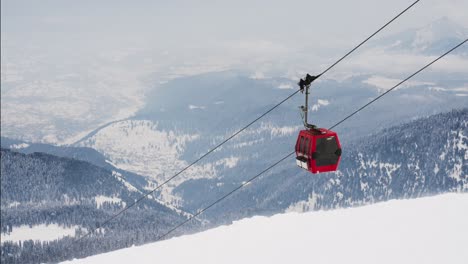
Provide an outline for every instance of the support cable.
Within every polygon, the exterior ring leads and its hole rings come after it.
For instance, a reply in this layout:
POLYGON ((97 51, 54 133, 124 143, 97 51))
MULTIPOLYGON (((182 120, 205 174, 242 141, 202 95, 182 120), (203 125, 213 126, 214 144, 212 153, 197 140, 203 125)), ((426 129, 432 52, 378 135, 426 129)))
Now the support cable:
MULTIPOLYGON (((274 167, 294 154, 295 154, 295 150, 274 163, 264 170, 248 180, 243 183, 220 198, 187 219, 186 220, 162 235, 158 237, 158 238, 155 242, 159 241, 185 224, 201 214, 218 203, 225 199, 234 193, 247 185, 274 167)), ((465 40, 426 65, 417 71, 401 81, 397 84, 385 92, 369 102, 341 120, 328 129, 330 130, 336 127, 354 115, 370 105, 413 77, 421 72, 433 64, 453 51, 468 41, 468 39, 465 40)))
MULTIPOLYGON (((275 105, 258 117, 223 141, 200 157, 188 165, 171 177, 150 191, 147 192, 135 201, 127 206, 117 213, 113 215, 102 223, 97 227, 87 232, 84 236, 80 237, 77 241, 81 240, 93 233, 99 228, 101 228, 106 225, 113 220, 149 196, 172 180, 207 156, 223 145, 242 132, 275 109, 298 93, 301 90, 297 90, 275 105)), ((356 50, 399 17, 421 0, 417 0, 384 25, 355 47, 317 76, 319 77, 327 72, 356 50)))

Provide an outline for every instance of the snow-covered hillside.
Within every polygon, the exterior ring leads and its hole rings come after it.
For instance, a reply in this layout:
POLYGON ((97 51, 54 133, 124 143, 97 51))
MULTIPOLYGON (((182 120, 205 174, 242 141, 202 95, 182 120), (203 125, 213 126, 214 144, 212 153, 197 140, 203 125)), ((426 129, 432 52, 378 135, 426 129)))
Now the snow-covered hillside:
POLYGON ((468 242, 468 232, 465 227, 468 222, 468 194, 447 194, 438 196, 409 200, 395 200, 364 207, 331 211, 324 211, 300 214, 296 213, 281 214, 270 217, 255 217, 236 222, 232 225, 219 227, 199 234, 184 236, 143 246, 129 248, 74 261, 70 263, 155 263, 228 263, 443 263, 467 263, 468 257, 466 246, 468 242))
MULTIPOLYGON (((101 227, 96 226, 139 198, 143 191, 138 185, 134 186, 124 178, 124 174, 103 168, 84 161, 41 153, 23 154, 2 148, 0 153, 1 161, 1 184, 0 188, 1 214, 1 263, 43 263, 56 262, 81 256, 83 257, 127 246, 128 234, 138 234, 130 244, 140 244, 151 242, 158 236, 172 228, 173 223, 184 221, 187 216, 179 210, 167 207, 151 197, 141 202, 112 224, 101 227), (95 229, 99 230, 84 238, 87 248, 82 247, 75 241, 75 237, 84 235, 88 231, 95 229)), ((198 224, 197 220, 190 224, 198 224)))
MULTIPOLYGON (((90 146, 99 151, 106 154, 113 164, 120 168, 144 175, 153 177, 155 179, 163 181, 170 177, 183 167, 187 166, 187 163, 179 159, 180 155, 183 151, 187 143, 196 140, 201 135, 193 134, 185 134, 170 130, 170 131, 159 128, 158 123, 147 120, 127 120, 114 123, 100 130, 94 135, 81 144, 86 146, 90 146)), ((198 174, 207 177, 213 174, 208 168, 196 167, 199 171, 198 174)))

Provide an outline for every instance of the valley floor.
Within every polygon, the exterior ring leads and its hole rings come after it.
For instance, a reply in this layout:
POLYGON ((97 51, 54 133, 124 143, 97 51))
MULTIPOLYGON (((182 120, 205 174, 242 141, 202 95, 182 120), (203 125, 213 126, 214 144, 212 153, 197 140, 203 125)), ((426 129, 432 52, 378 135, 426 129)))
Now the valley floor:
POLYGON ((302 213, 290 213, 277 215, 270 217, 255 217, 239 221, 229 226, 223 226, 201 233, 174 238, 164 241, 125 249, 71 261, 71 263, 236 263, 451 263, 467 263, 468 259, 468 230, 465 225, 468 221, 468 194, 448 194, 410 200, 395 200, 358 208, 302 213))

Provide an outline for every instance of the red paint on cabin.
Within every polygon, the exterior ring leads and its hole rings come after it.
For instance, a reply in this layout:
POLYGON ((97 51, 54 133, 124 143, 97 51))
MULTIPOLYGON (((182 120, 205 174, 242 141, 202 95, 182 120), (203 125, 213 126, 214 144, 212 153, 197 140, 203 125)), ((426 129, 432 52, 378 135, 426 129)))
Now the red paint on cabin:
POLYGON ((323 128, 318 129, 301 130, 298 137, 295 148, 296 152, 296 161, 298 166, 307 170, 315 174, 316 173, 328 172, 337 170, 341 156, 341 147, 337 133, 323 128))

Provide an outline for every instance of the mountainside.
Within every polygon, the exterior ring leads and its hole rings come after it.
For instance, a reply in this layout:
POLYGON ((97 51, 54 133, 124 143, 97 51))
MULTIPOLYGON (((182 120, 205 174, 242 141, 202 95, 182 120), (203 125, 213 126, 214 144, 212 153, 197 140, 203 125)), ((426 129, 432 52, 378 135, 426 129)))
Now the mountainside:
MULTIPOLYGON (((282 163, 270 172, 225 200, 222 205, 218 205, 206 212, 206 217, 215 222, 225 223, 231 220, 259 214, 269 215, 283 211, 305 211, 354 206, 392 199, 412 198, 447 192, 468 192, 468 109, 463 109, 419 119, 406 124, 387 129, 353 142, 342 141, 343 151, 341 164, 337 172, 314 175, 297 168, 293 157, 282 163)), ((185 199, 186 209, 203 207, 213 200, 205 195, 192 200, 185 199)), ((176 190, 183 194, 191 188, 210 185, 205 181, 193 181, 189 184, 183 184, 176 190)), ((242 176, 251 177, 262 169, 257 168, 242 176)))
POLYGON ((465 263, 468 258, 468 252, 465 248, 468 243, 465 228, 468 218, 468 194, 450 194, 411 200, 396 200, 364 207, 351 209, 299 214, 293 213, 278 215, 269 218, 255 217, 197 234, 173 238, 169 240, 138 247, 134 247, 65 263, 153 263, 157 260, 162 263, 186 263, 195 261, 207 264, 212 263, 384 263, 465 263))
MULTIPOLYGON (((109 124, 77 142, 74 146, 94 148, 101 153, 118 168, 147 176, 152 180, 161 183, 170 177, 260 115, 293 92, 296 85, 293 81, 286 78, 277 78, 254 80, 241 73, 227 72, 205 74, 179 79, 162 86, 149 95, 147 105, 133 118, 109 124)), ((208 182, 210 186, 204 185, 204 189, 230 188, 249 177, 244 175, 250 171, 265 167, 275 159, 275 153, 286 153, 294 144, 296 134, 301 128, 298 106, 303 105, 303 96, 296 95, 225 145, 217 151, 182 174, 165 186, 158 198, 179 207, 185 201, 198 200, 198 197, 183 197, 175 189, 182 185, 194 185, 194 180, 208 182)), ((460 83, 450 84, 446 90, 442 82, 414 82, 393 92, 373 106, 373 111, 363 111, 357 116, 340 126, 340 135, 343 140, 353 140, 388 126, 402 123, 420 116, 445 111, 466 105, 465 91, 457 88, 460 83), (422 103, 417 107, 413 107, 414 100, 422 103)), ((369 75, 350 78, 342 82, 324 79, 313 84, 311 99, 311 114, 312 122, 323 127, 331 126, 336 122, 381 93, 383 89, 389 89, 394 80, 387 81, 383 87, 379 78, 369 75)), ((196 194, 186 188, 184 192, 196 194)))
MULTIPOLYGON (((287 210, 310 210, 358 205, 395 198, 413 197, 444 192, 467 190, 467 132, 468 109, 458 110, 421 119, 375 133, 362 139, 354 140, 343 137, 344 153, 339 173, 311 175, 298 169, 292 159, 277 167, 272 172, 225 201, 223 205, 219 205, 206 212, 206 218, 215 222, 228 222, 234 219, 260 214, 271 214, 287 210)), ((286 153, 294 144, 295 136, 300 126, 277 126, 272 123, 261 123, 224 146, 221 151, 214 153, 199 166, 183 174, 166 188, 166 193, 162 194, 163 199, 174 199, 176 205, 190 212, 199 210, 276 160, 279 153, 286 153)), ((182 140, 189 136, 179 136, 170 131, 157 132, 158 126, 151 127, 151 122, 127 121, 127 126, 124 133, 117 137, 129 161, 133 159, 141 161, 142 155, 147 155, 145 164, 155 169, 158 165, 167 177, 172 176, 164 165, 169 159, 164 162, 161 158, 171 153, 173 160, 184 157, 183 152, 190 150, 191 141, 183 145, 171 144, 164 138, 157 138, 157 134, 171 136, 176 140, 182 140), (143 139, 160 140, 173 148, 173 152, 168 151, 155 141, 152 148, 145 147, 143 139), (130 136, 142 146, 134 143, 123 145, 126 140, 125 135, 130 136), (154 134, 143 132, 141 124, 145 125, 154 134)), ((112 132, 98 137, 99 133, 92 138, 109 141, 112 137, 112 132)), ((194 138, 200 142, 207 142, 208 139, 194 138)), ((341 136, 346 127, 337 130, 341 136)), ((273 119, 280 120, 277 114, 273 119)), ((204 148, 199 144, 194 144, 200 148, 204 148)))
MULTIPOLYGON (((59 147, 21 142, 2 138, 2 144, 26 153, 36 150, 87 160, 96 164, 38 153, 27 155, 2 149, 2 242, 6 232, 25 229, 22 225, 32 225, 35 231, 46 223, 67 229, 70 236, 77 235, 103 221, 110 215, 140 196, 145 189, 157 186, 134 173, 135 179, 140 179, 141 185, 121 181, 123 176, 112 164, 139 172, 154 172, 165 179, 190 159, 199 155, 233 131, 222 126, 214 131, 225 131, 213 137, 203 136, 208 134, 186 124, 179 127, 167 120, 159 121, 126 120, 109 125, 79 144, 95 146, 103 155, 90 148, 59 147), (3 175, 10 177, 6 182, 3 175)), ((468 187, 467 178, 467 132, 468 108, 436 115, 379 131, 360 139, 354 139, 347 130, 354 125, 340 127, 336 130, 342 136, 343 156, 339 173, 312 175, 297 168, 292 158, 202 215, 203 229, 258 214, 269 215, 287 211, 304 211, 354 206, 397 198, 407 198, 447 192, 466 192, 468 187)), ((286 107, 250 128, 158 193, 154 196, 177 207, 176 211, 163 206, 156 200, 146 200, 138 206, 139 210, 130 210, 109 226, 99 239, 91 238, 85 249, 77 250, 84 256, 108 250, 152 241, 161 233, 186 219, 178 210, 196 212, 268 166, 294 145, 296 133, 301 127, 288 117, 296 110, 286 107), (155 220, 160 211, 170 210, 155 220)), ((55 260, 71 257, 67 250, 72 240, 68 237, 48 243, 47 247, 56 249, 55 260)), ((36 244, 37 252, 28 251, 20 259, 27 262, 32 258, 42 254, 44 245, 36 244)), ((327 104, 322 102, 316 111, 323 120, 331 101, 327 104)), ((19 244, 4 243, 2 247, 11 252, 21 251, 19 244)), ((201 226, 196 221, 179 232, 195 231, 201 226)))
POLYGON ((5 149, 9 149, 13 151, 20 152, 26 154, 31 154, 37 152, 45 153, 51 155, 79 160, 87 162, 110 171, 114 171, 131 184, 140 189, 146 189, 153 185, 154 183, 137 174, 117 168, 99 152, 94 149, 85 147, 78 147, 56 146, 48 144, 27 142, 3 137, 1 137, 1 147, 5 149))
MULTIPOLYGON (((78 242, 74 240, 94 228, 102 222, 142 196, 142 191, 123 179, 120 173, 102 168, 86 162, 42 153, 25 154, 1 149, 1 209, 2 263, 25 263, 52 262, 73 257, 81 257, 127 246, 152 241, 172 227, 173 223, 177 223, 187 219, 185 215, 167 207, 152 198, 144 200, 127 212, 90 236, 78 242), (52 233, 63 232, 67 234, 42 241, 48 235, 36 236, 38 232, 52 233), (31 241, 35 236, 39 241, 31 241)), ((191 226, 197 226, 196 220, 191 226)))
MULTIPOLYGON (((36 258, 49 261, 78 257, 152 241, 165 231, 183 221, 185 217, 180 211, 167 208, 154 199, 147 199, 81 243, 73 243, 73 238, 94 227, 139 197, 145 189, 127 182, 119 172, 94 165, 88 162, 41 153, 24 154, 16 151, 31 151, 36 148, 59 154, 80 157, 79 153, 95 153, 96 155, 83 155, 94 162, 109 164, 103 156, 91 149, 28 144, 3 138, 1 144, 15 148, 16 152, 2 149, 1 171, 2 175, 2 252, 9 252, 1 257, 8 263, 34 262, 36 258), (44 230, 67 235, 40 242, 24 241, 19 245, 20 232, 30 233, 26 238, 44 230), (54 254, 42 255, 46 250, 54 250, 54 254), (36 251, 25 250, 33 245, 36 251), (68 252, 81 252, 73 256, 68 252)), ((179 230, 177 235, 255 215, 269 215, 287 211, 305 211, 355 206, 393 199, 412 198, 448 192, 468 192, 468 150, 468 109, 463 109, 424 118, 380 131, 359 140, 344 140, 342 161, 339 172, 314 175, 305 172, 296 166, 293 159, 286 161, 267 174, 212 208, 202 215, 203 225, 196 221, 179 230)), ((201 172, 198 178, 183 178, 180 184, 171 189, 180 209, 190 212, 196 212, 252 176, 278 158, 284 147, 293 144, 295 132, 301 127, 279 127, 262 123, 224 147, 232 155, 227 157, 225 153, 216 152, 201 168, 209 168, 207 164, 211 164, 219 176, 210 178, 201 172), (260 152, 259 147, 269 145, 260 152)), ((128 135, 135 132, 135 144, 126 145, 135 148, 139 138, 154 138, 167 145, 156 142, 152 148, 164 152, 163 146, 170 148, 174 147, 168 138, 181 139, 170 132, 145 135, 137 121, 129 121, 128 135)), ((175 152, 181 149, 184 144, 175 146, 175 152)))

